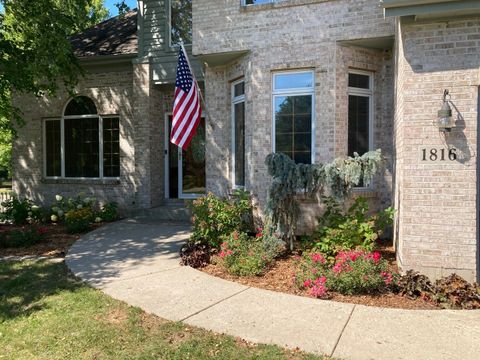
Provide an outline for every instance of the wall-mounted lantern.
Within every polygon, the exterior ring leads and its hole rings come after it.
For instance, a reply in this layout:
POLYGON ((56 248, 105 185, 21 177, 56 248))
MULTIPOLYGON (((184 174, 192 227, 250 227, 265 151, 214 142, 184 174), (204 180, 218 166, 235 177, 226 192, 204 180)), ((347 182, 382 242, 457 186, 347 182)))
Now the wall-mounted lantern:
POLYGON ((450 132, 455 126, 455 122, 452 116, 452 111, 451 107, 449 103, 450 99, 449 91, 444 89, 443 102, 442 109, 438 111, 438 116, 437 125, 441 133, 442 132, 450 132))

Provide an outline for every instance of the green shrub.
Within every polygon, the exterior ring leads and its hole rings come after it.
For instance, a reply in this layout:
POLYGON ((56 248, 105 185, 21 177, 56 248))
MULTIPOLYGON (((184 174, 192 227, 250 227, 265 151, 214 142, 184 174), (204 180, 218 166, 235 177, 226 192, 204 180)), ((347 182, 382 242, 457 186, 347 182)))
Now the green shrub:
POLYGON ((118 213, 117 208, 118 210, 118 204, 115 202, 112 202, 105 204, 102 208, 100 213, 99 216, 103 221, 110 222, 116 221, 118 218, 118 213))
POLYGON ((391 224, 393 220, 394 210, 389 208, 372 216, 368 216, 368 203, 364 198, 360 197, 356 199, 351 207, 343 214, 341 210, 340 204, 331 197, 324 197, 323 201, 326 207, 325 213, 319 220, 319 224, 315 232, 309 237, 309 241, 313 243, 313 248, 325 255, 328 261, 332 262, 337 254, 341 251, 350 250, 359 248, 366 251, 373 251, 377 240, 381 235, 387 226, 391 224))
POLYGON ((252 208, 250 198, 243 193, 239 193, 231 199, 220 198, 209 192, 207 195, 193 201, 191 205, 194 229, 191 239, 194 242, 201 242, 207 244, 213 248, 219 248, 222 236, 228 236, 234 231, 247 232, 251 230, 251 218, 252 208))
POLYGON ((65 221, 67 232, 71 234, 82 233, 88 231, 94 216, 92 209, 88 207, 83 207, 83 208, 71 210, 66 213, 65 217, 65 221))
POLYGON ((5 210, 0 216, 2 220, 11 222, 17 226, 24 225, 30 221, 39 220, 41 216, 41 211, 40 207, 36 206, 31 200, 25 199, 20 199, 14 196, 10 199, 2 203, 5 209, 5 210))
POLYGON ((228 236, 222 236, 221 250, 219 253, 222 265, 232 274, 240 276, 253 276, 262 274, 269 265, 273 262, 274 258, 266 251, 263 243, 259 237, 255 238, 249 236, 245 233, 235 231, 228 236))
POLYGON ((376 293, 385 291, 395 283, 397 275, 388 271, 388 263, 378 252, 350 251, 345 251, 338 254, 333 265, 328 262, 322 254, 318 253, 311 253, 303 257, 299 265, 299 270, 295 277, 297 285, 301 288, 308 289, 310 294, 315 297, 324 297, 328 295, 328 291, 335 291, 345 295, 376 293))
POLYGON ((66 214, 71 211, 80 210, 84 208, 88 208, 93 213, 96 207, 96 199, 92 197, 86 197, 84 193, 79 193, 76 197, 66 198, 62 196, 57 194, 55 197, 55 201, 51 207, 50 221, 55 222, 62 222, 66 220, 66 214))
POLYGON ((39 229, 33 226, 31 226, 25 229, 11 231, 2 233, 0 237, 0 248, 13 248, 26 247, 34 245, 42 241, 45 232, 42 228, 39 229))

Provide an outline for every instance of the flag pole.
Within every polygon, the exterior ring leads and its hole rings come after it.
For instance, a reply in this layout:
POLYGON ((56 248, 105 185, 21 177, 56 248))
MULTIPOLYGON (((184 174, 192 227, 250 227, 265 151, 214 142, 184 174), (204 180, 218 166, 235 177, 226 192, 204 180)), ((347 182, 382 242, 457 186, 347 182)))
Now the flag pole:
POLYGON ((191 70, 192 75, 196 86, 200 95, 201 102, 203 103, 204 109, 207 116, 210 120, 209 123, 213 130, 214 127, 212 122, 212 118, 208 110, 205 99, 204 98, 201 90, 198 85, 198 82, 194 73, 194 70, 190 63, 188 55, 184 46, 183 40, 180 40, 180 45, 183 52, 187 61, 188 65, 191 70))

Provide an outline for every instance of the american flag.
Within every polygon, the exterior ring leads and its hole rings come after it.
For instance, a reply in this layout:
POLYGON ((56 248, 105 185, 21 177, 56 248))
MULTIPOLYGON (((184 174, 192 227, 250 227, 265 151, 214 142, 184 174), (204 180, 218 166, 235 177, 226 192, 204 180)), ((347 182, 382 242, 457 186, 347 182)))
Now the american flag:
POLYGON ((179 50, 179 58, 177 67, 173 114, 173 122, 170 137, 171 142, 185 150, 189 145, 195 133, 201 118, 201 114, 200 95, 198 87, 191 70, 183 46, 179 50))

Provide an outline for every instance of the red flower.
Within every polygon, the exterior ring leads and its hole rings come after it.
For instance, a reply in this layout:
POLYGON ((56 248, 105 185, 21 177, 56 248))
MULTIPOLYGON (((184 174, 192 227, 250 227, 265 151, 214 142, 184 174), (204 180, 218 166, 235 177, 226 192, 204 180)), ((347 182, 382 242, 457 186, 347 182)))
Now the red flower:
POLYGON ((381 254, 378 252, 374 252, 372 257, 375 263, 378 264, 378 262, 379 262, 381 258, 381 254))
POLYGON ((320 263, 324 264, 326 260, 325 259, 321 254, 317 253, 314 253, 310 255, 311 259, 314 263, 320 263))
POLYGON ((312 284, 312 282, 309 278, 308 280, 304 281, 303 286, 306 288, 310 288, 312 284))
POLYGON ((333 267, 333 271, 336 273, 340 273, 342 270, 342 265, 339 263, 338 263, 333 267))
POLYGON ((222 251, 219 253, 220 258, 223 258, 227 255, 226 252, 222 251))

